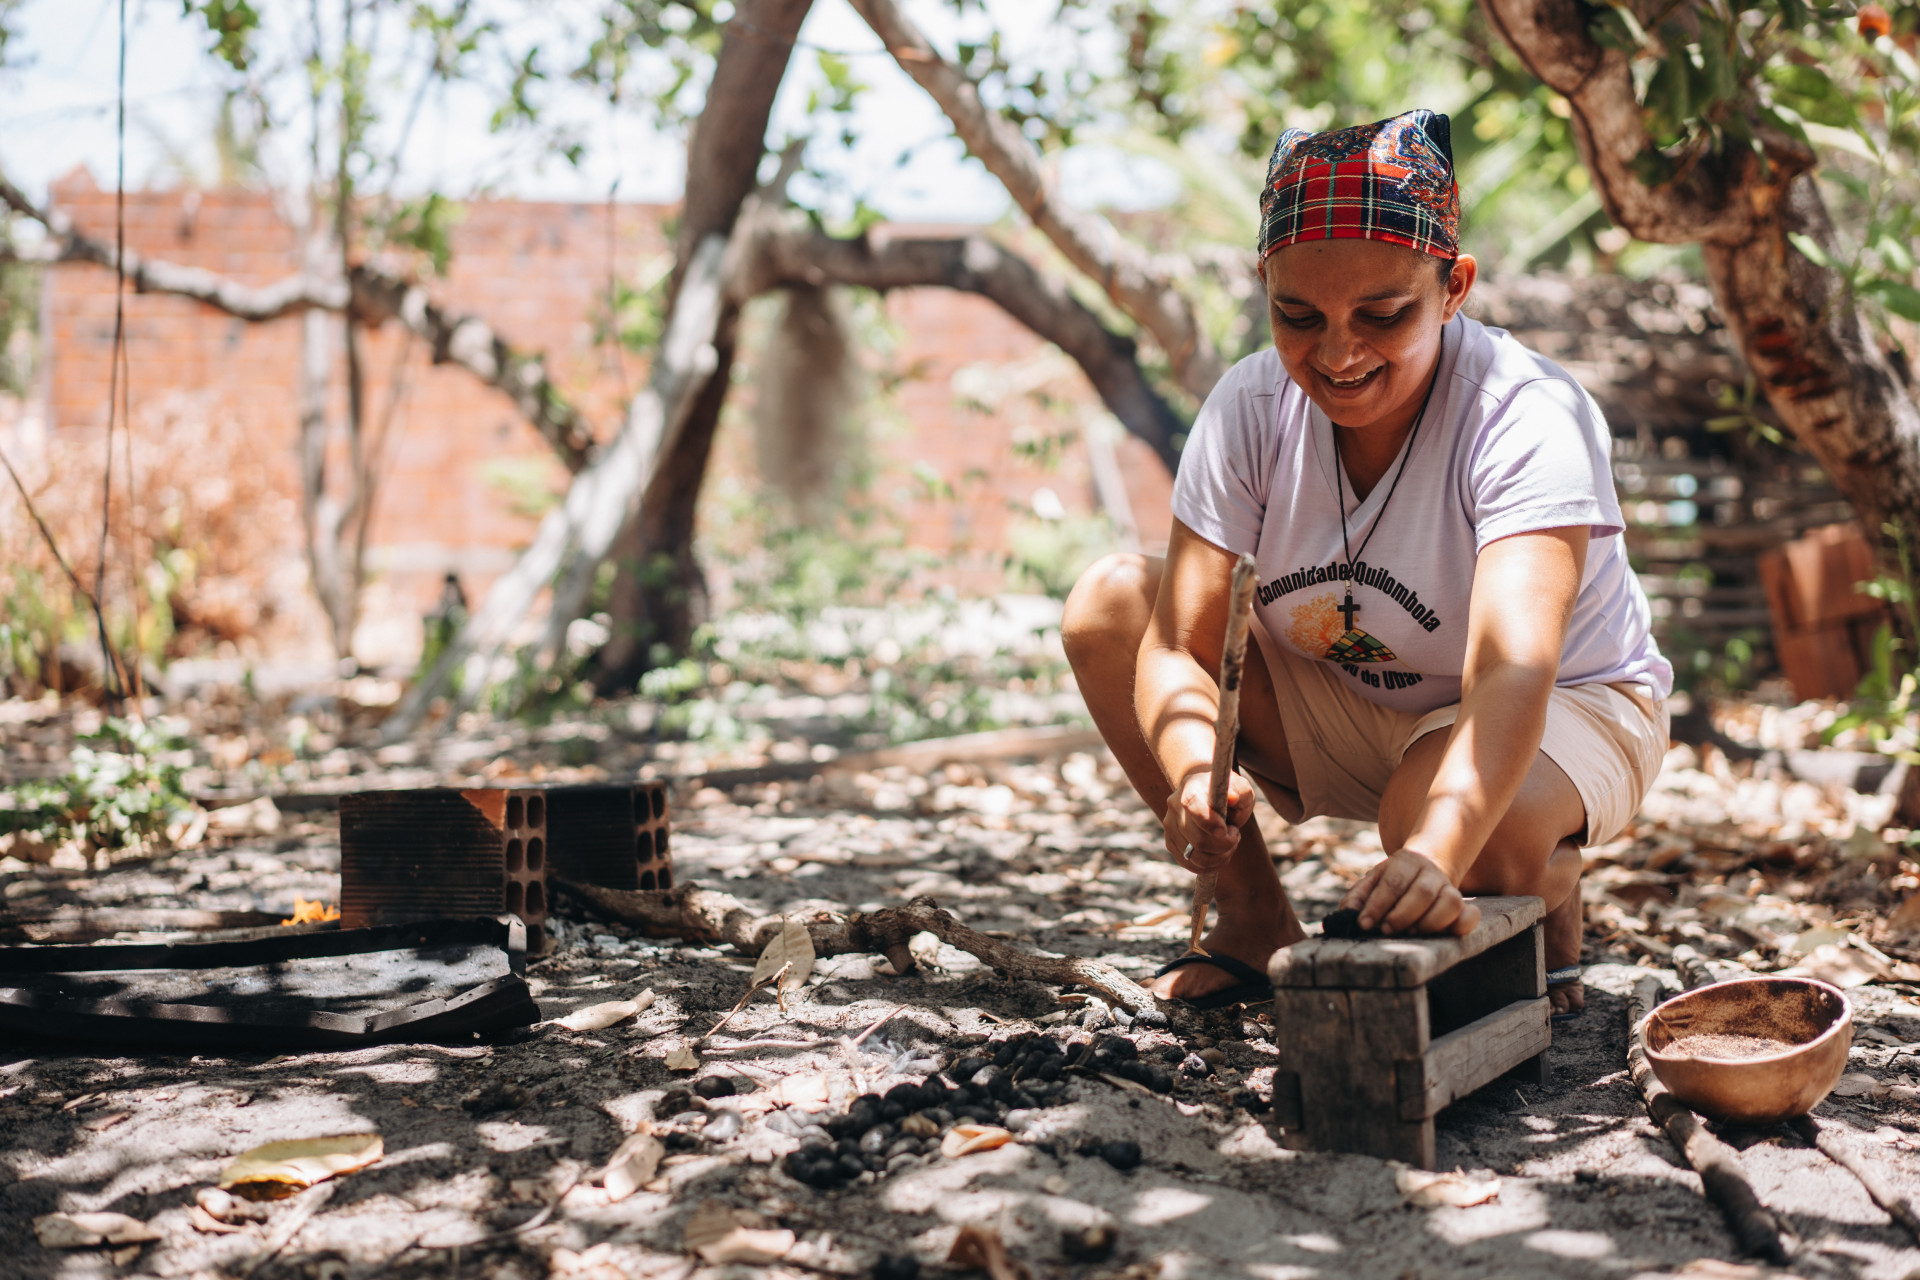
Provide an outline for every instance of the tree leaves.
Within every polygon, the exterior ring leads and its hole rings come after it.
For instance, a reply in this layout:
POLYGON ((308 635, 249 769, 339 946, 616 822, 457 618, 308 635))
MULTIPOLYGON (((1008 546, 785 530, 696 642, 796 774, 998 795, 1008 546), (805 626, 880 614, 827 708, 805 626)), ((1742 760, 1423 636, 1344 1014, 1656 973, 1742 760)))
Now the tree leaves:
POLYGON ((250 1199, 282 1199, 328 1179, 369 1166, 383 1157, 383 1139, 374 1132, 270 1142, 245 1152, 224 1168, 218 1186, 250 1199))

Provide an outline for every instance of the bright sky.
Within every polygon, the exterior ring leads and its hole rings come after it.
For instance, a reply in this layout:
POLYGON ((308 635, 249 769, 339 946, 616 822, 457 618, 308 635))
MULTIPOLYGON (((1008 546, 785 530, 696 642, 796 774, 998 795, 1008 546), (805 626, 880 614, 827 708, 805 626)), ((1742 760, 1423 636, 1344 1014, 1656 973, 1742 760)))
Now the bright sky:
MULTIPOLYGON (((560 86, 546 118, 575 127, 590 147, 580 168, 532 155, 528 143, 507 144, 487 130, 494 99, 476 88, 460 88, 427 97, 407 148, 400 187, 436 187, 457 198, 483 188, 506 197, 603 201, 616 180, 623 201, 676 198, 682 181, 683 147, 630 112, 617 116, 582 89, 560 86)), ((1009 207, 1003 190, 952 138, 937 108, 881 51, 878 40, 843 0, 819 0, 802 32, 802 45, 849 53, 856 77, 874 86, 859 105, 852 153, 818 145, 810 158, 891 218, 902 221, 992 221, 1009 207)), ((53 179, 84 163, 103 187, 114 183, 117 0, 30 0, 16 15, 18 33, 0 76, 0 170, 38 197, 53 179)), ((127 0, 128 29, 126 174, 129 188, 178 186, 184 175, 209 182, 216 169, 211 137, 219 100, 203 23, 183 17, 178 0, 127 0)), ((1151 204, 1168 194, 1169 176, 1146 160, 1122 165, 1105 149, 1082 148, 1064 161, 1071 189, 1088 203, 1151 204)), ((989 0, 994 19, 1017 46, 1040 58, 1059 36, 1044 19, 1051 6, 1027 0, 989 0)), ((822 82, 812 47, 799 50, 782 90, 771 132, 776 140, 804 118, 808 92, 822 82)), ((550 24, 553 45, 576 38, 593 0, 561 0, 541 6, 498 7, 515 21, 550 24)), ((957 29, 949 5, 906 0, 906 9, 944 46, 957 29)), ((295 127, 268 162, 276 175, 297 175, 303 166, 295 127)), ((390 19, 379 49, 411 50, 403 23, 390 19)), ((402 116, 410 89, 387 94, 389 123, 402 116)), ((259 6, 275 16, 299 12, 289 0, 259 6)), ((290 117, 298 102, 275 105, 290 117)), ((418 55, 389 67, 418 66, 418 55)), ((270 35, 261 61, 275 53, 270 35)))

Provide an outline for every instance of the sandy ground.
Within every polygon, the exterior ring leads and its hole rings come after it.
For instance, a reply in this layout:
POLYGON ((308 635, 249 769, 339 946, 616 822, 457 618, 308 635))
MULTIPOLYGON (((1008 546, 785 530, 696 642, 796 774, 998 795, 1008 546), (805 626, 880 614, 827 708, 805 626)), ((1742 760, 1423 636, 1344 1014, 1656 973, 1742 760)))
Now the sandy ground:
MULTIPOLYGON (((657 1000, 637 1021, 585 1035, 546 1025, 518 1043, 394 1047, 290 1056, 106 1056, 84 1045, 0 1045, 0 1272, 10 1276, 629 1276, 868 1275, 885 1254, 940 1270, 963 1224, 990 1227, 1033 1275, 1280 1280, 1315 1277, 1743 1275, 1731 1238, 1666 1139, 1651 1126, 1624 1071, 1627 994, 1667 935, 1737 953, 1751 936, 1704 932, 1690 891, 1667 895, 1667 916, 1619 924, 1638 894, 1595 900, 1587 1014, 1557 1029, 1548 1086, 1495 1082, 1440 1118, 1439 1165, 1499 1175, 1498 1197, 1471 1208, 1413 1208, 1381 1160, 1281 1150, 1261 1120, 1275 1051, 1257 1012, 1208 1024, 1223 1062, 1164 1097, 1075 1078, 1059 1103, 1024 1117, 1017 1142, 957 1159, 910 1153, 841 1190, 815 1191, 782 1170, 801 1117, 774 1105, 786 1077, 824 1088, 834 1114, 858 1092, 918 1079, 988 1040, 1023 1031, 1073 1038, 1085 1013, 1048 987, 1004 980, 947 947, 926 971, 895 977, 877 956, 826 959, 784 1012, 764 993, 727 1027, 726 1038, 801 1041, 854 1033, 899 1008, 856 1052, 838 1045, 702 1053, 697 1073, 668 1071, 666 1053, 704 1031, 747 990, 751 956, 629 936, 627 929, 562 913, 556 950, 528 968, 546 1015, 652 990, 657 1000), (195 1196, 234 1154, 268 1140, 370 1130, 384 1135, 385 1159, 236 1232, 209 1234, 193 1225, 195 1196), (796 1234, 794 1249, 772 1266, 706 1265, 682 1248, 687 1220, 712 1199, 796 1234), (130 1255, 41 1249, 30 1226, 37 1214, 112 1209, 149 1223, 163 1238, 130 1255), (652 1120, 668 1143, 660 1180, 616 1203, 591 1181, 624 1136, 652 1120), (1127 1172, 1080 1150, 1087 1141, 1137 1140, 1144 1163, 1127 1172), (1068 1247, 1100 1224, 1115 1231, 1108 1256, 1078 1261, 1068 1247), (726 1076, 736 1094, 690 1105, 689 1078, 726 1076), (311 1208, 311 1216, 270 1256, 274 1232, 311 1208), (515 1231, 552 1203, 543 1225, 515 1231)), ((1182 949, 1184 876, 1156 858, 1157 829, 1106 763, 1082 755, 1048 766, 808 783, 679 797, 674 838, 681 879, 708 882, 769 909, 871 908, 930 894, 969 924, 1037 949, 1097 955, 1138 974, 1182 949)), ((330 818, 287 818, 280 830, 92 874, 12 863, 0 868, 9 910, 73 903, 286 910, 295 896, 332 898, 338 853, 330 818)), ((1839 1168, 1779 1131, 1732 1134, 1764 1200, 1790 1224, 1796 1274, 1898 1278, 1920 1273, 1920 1252, 1839 1168)), ((1322 822, 1291 830, 1275 822, 1270 841, 1305 918, 1318 919, 1378 850, 1370 829, 1322 822)), ((1920 1108, 1890 1098, 1832 1098, 1821 1108, 1902 1187, 1920 1196, 1920 1108)), ((1849 1069, 1898 1083, 1905 1053, 1920 1053, 1920 1009, 1897 983, 1850 991, 1862 1031, 1849 1069)), ((1664 817, 1590 859, 1593 881, 1646 883, 1646 865, 1687 835, 1681 811, 1701 787, 1681 776, 1664 817)), ((1112 1027, 1157 1062, 1176 1046, 1168 1033, 1112 1027)), ((1730 866, 1716 880, 1756 903, 1760 872, 1730 866)))

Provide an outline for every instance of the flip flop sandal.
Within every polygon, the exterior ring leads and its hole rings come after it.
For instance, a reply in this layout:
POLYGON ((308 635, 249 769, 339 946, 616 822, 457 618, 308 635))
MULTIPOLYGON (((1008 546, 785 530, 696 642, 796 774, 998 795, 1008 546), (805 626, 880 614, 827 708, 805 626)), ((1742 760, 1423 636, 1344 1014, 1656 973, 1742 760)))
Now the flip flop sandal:
MULTIPOLYGON (((1555 987, 1580 985, 1582 969, 1576 964, 1548 971, 1546 975, 1546 984, 1549 990, 1555 987)), ((1584 1011, 1584 1005, 1566 1011, 1556 1012, 1551 1015, 1551 1023, 1566 1023, 1578 1019, 1584 1011)))
POLYGON ((1189 952, 1162 966, 1153 976, 1158 977, 1192 964, 1206 964, 1218 968, 1239 981, 1234 985, 1199 996, 1180 1000, 1189 1007, 1198 1010, 1214 1010, 1237 1004, 1252 1003, 1273 999, 1273 989, 1266 976, 1252 966, 1233 957, 1222 954, 1203 955, 1196 952, 1189 952))

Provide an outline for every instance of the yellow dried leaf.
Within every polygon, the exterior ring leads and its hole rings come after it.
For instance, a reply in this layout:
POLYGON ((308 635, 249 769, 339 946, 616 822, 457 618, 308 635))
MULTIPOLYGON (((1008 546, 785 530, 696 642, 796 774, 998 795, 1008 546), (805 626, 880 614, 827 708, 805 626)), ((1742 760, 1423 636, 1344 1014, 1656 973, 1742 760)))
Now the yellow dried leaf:
POLYGON ((638 1014, 651 1006, 656 996, 650 989, 631 1000, 611 1001, 585 1006, 565 1016, 552 1020, 558 1025, 577 1033, 604 1030, 638 1014))
POLYGON ((1400 1166, 1395 1173, 1395 1186, 1409 1204, 1418 1207, 1469 1207, 1496 1199, 1500 1189, 1500 1178, 1490 1173, 1472 1176, 1459 1172, 1437 1173, 1400 1166))
POLYGON ((750 979, 756 985, 771 980, 779 973, 778 990, 781 995, 789 994, 803 985, 813 971, 816 957, 810 935, 804 924, 789 919, 762 953, 750 979))
POLYGON ((34 1231, 42 1247, 50 1249, 88 1248, 103 1245, 127 1245, 157 1240, 162 1237, 145 1223, 123 1214, 108 1212, 56 1213, 36 1217, 33 1221, 34 1231))
POLYGON ((944 1137, 941 1144, 941 1154, 949 1159, 977 1152, 995 1149, 1012 1141, 1013 1134, 999 1127, 973 1124, 956 1124, 944 1137))
POLYGON ((700 1061, 690 1046, 683 1044, 675 1047, 665 1055, 665 1066, 671 1071, 691 1071, 699 1069, 700 1061))
POLYGON ((663 1143, 648 1134, 634 1134, 626 1139, 611 1157, 600 1179, 611 1203, 623 1200, 652 1180, 665 1154, 663 1143))
POLYGON ((222 1173, 218 1187, 255 1200, 281 1199, 328 1179, 363 1168, 376 1162, 383 1156, 383 1141, 379 1134, 362 1133, 268 1143, 250 1150, 233 1160, 222 1173))

